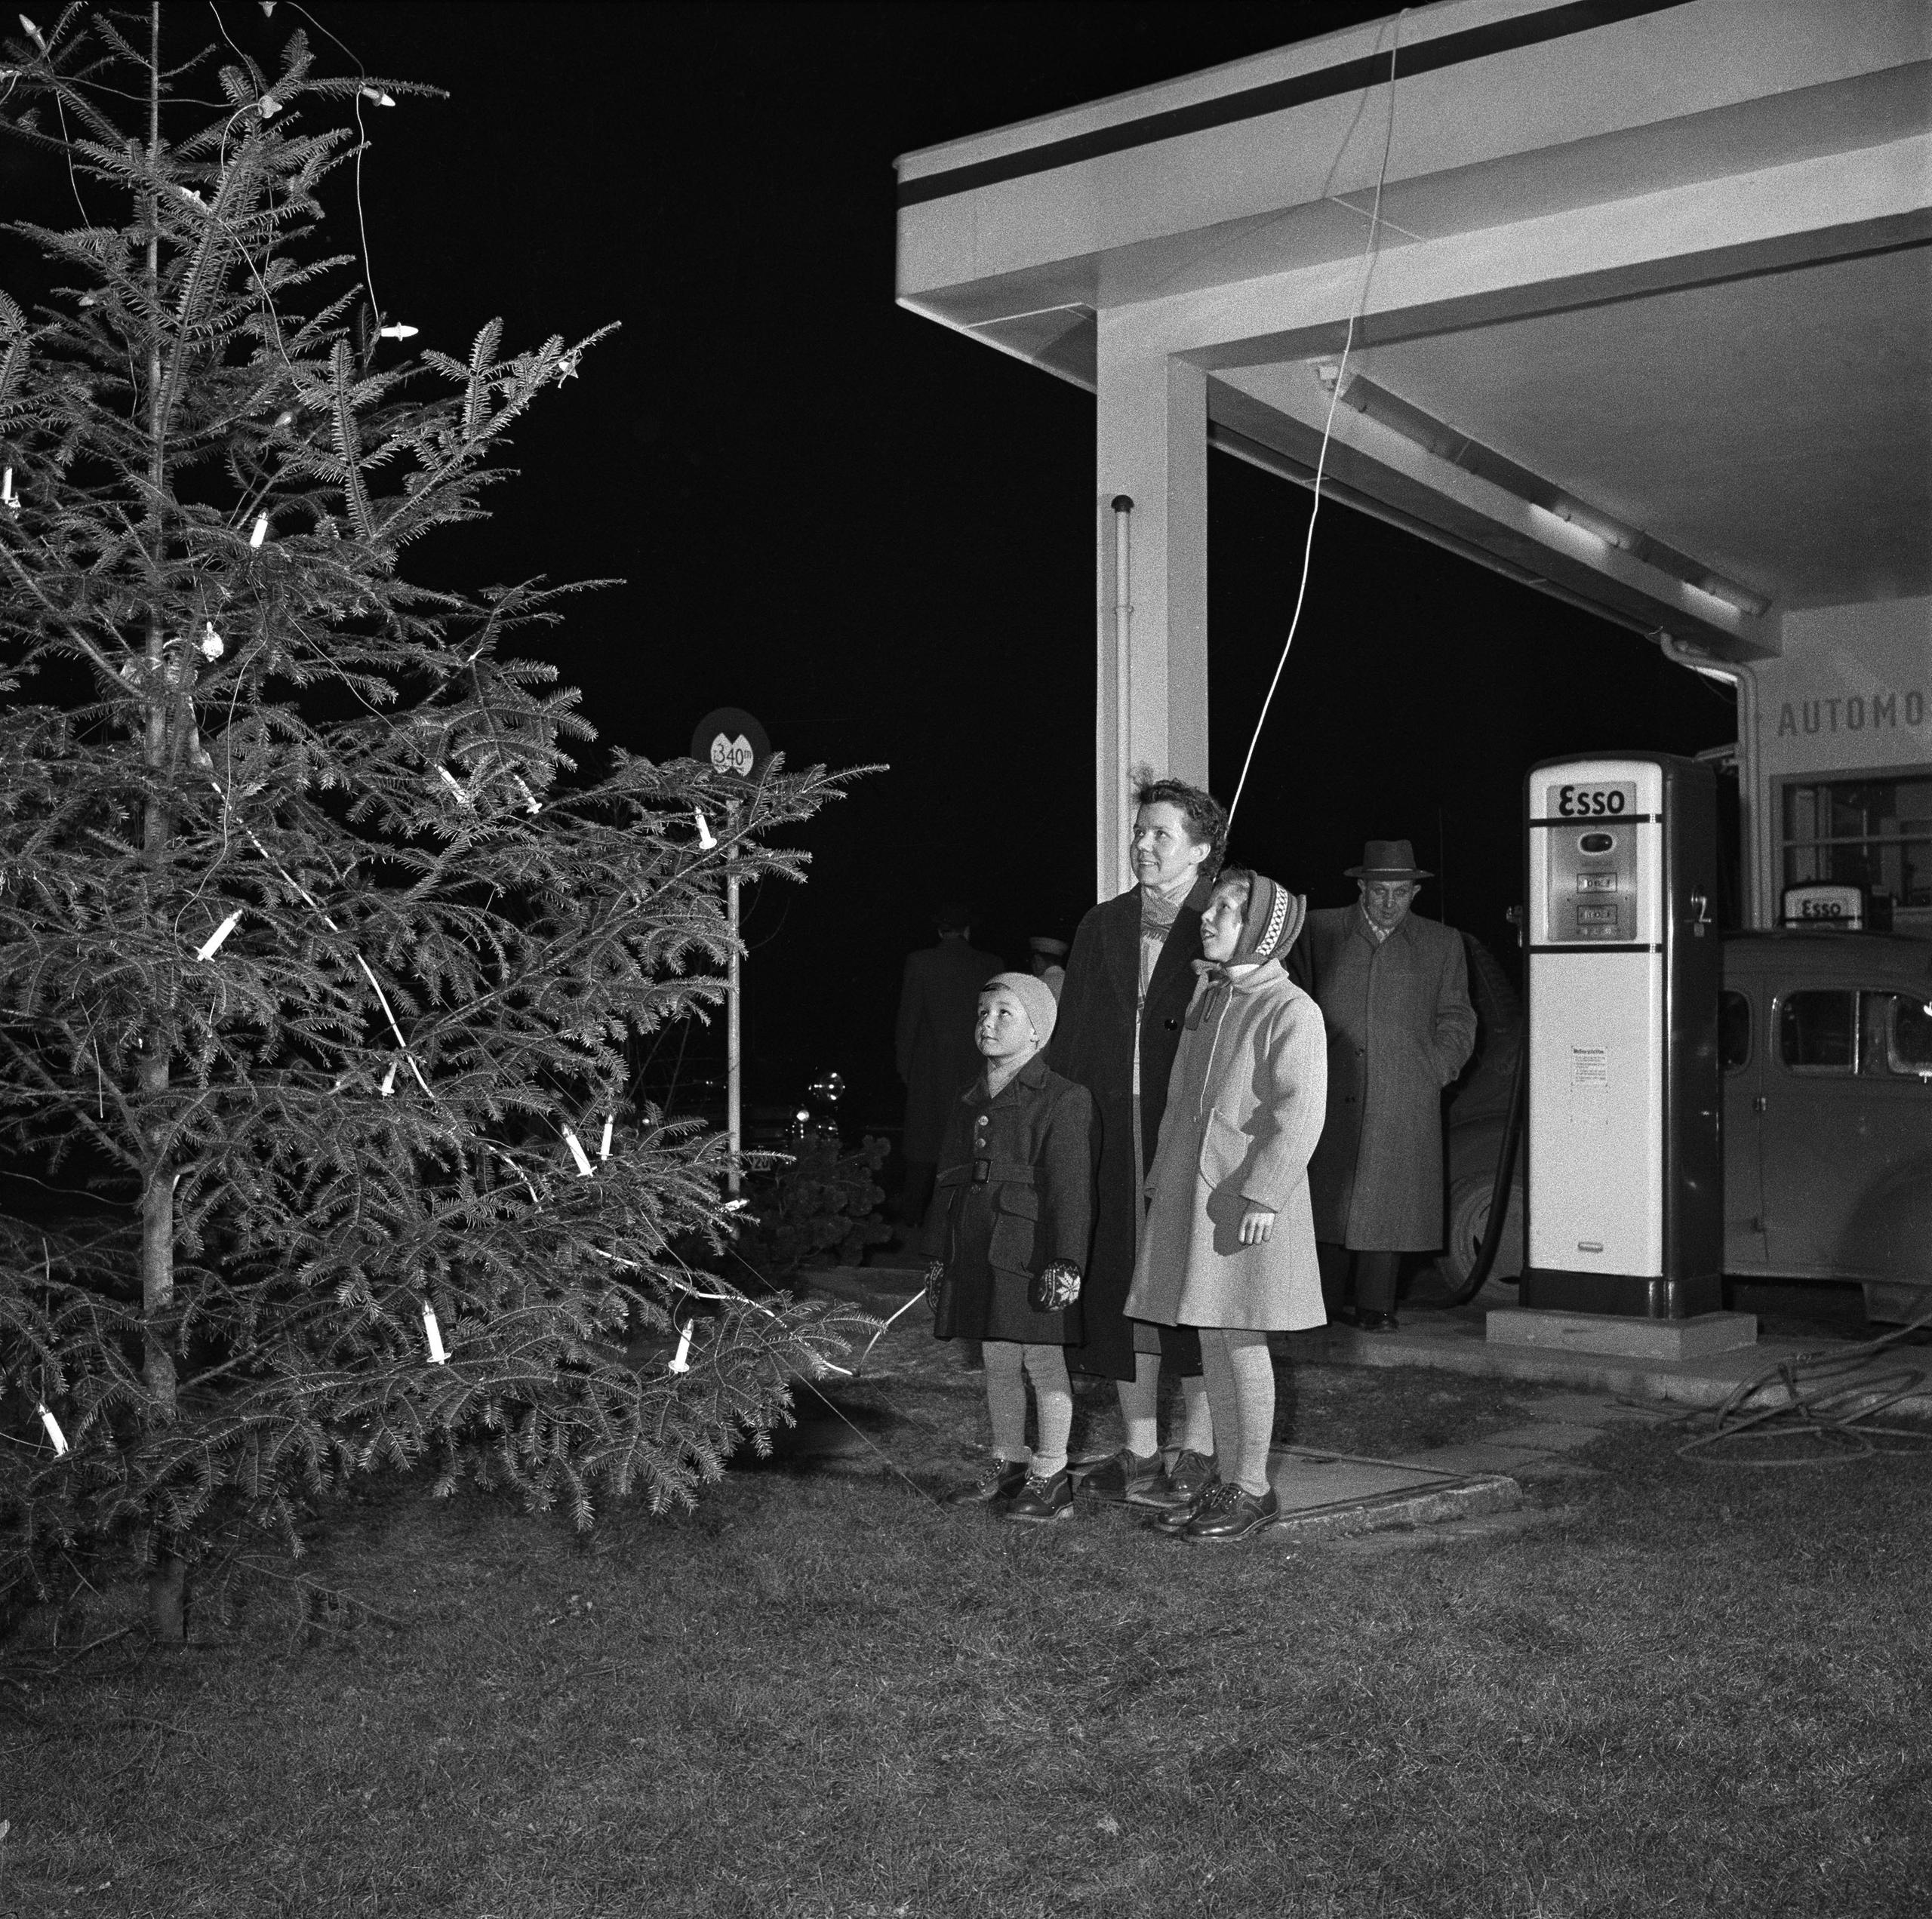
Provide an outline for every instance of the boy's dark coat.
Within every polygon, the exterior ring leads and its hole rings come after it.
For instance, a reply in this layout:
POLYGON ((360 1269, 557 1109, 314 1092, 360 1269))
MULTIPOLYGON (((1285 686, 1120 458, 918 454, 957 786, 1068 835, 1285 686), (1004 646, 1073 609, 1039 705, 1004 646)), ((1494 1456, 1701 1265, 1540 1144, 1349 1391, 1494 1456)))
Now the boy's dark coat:
POLYGON ((1081 1337, 1081 1305, 1048 1315, 1034 1312, 1026 1302, 1029 1282, 1051 1262, 1066 1259, 1085 1274, 1092 1226, 1094 1167, 1092 1102, 1085 1090, 1050 1070, 1036 1055, 989 1102, 982 1076, 953 1102, 941 1146, 935 1195, 921 1240, 924 1257, 947 1261, 948 1298, 935 1323, 935 1335, 1065 1345, 1081 1337))

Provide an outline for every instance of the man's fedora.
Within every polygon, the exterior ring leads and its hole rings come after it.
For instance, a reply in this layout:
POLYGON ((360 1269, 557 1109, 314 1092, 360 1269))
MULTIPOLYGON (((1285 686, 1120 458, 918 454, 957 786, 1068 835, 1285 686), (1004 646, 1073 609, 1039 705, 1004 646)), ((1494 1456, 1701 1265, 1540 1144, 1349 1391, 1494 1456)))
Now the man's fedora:
POLYGON ((1404 839, 1392 841, 1368 841, 1365 844, 1363 863, 1346 870, 1345 876, 1374 881, 1418 881, 1433 875, 1415 863, 1411 841, 1404 839))

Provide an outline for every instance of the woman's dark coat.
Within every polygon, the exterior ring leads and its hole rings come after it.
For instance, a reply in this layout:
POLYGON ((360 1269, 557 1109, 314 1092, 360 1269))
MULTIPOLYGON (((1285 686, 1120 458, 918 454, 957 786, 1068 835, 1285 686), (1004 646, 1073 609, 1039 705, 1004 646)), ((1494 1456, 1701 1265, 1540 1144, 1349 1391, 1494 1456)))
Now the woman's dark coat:
MULTIPOLYGON (((1067 1358, 1074 1370, 1117 1379, 1133 1379, 1136 1369, 1132 1325, 1123 1310, 1134 1273, 1137 1219, 1165 1106, 1168 1082, 1195 979, 1191 962, 1201 956, 1200 918, 1213 890, 1204 879, 1195 887, 1171 927, 1152 977, 1140 1029, 1141 1153, 1134 1151, 1134 1078, 1135 1018, 1139 978, 1141 893, 1137 887, 1088 910, 1075 933, 1048 1058, 1054 1070, 1086 1088, 1093 1097, 1100 1136, 1094 1238, 1084 1291, 1085 1339, 1067 1358)), ((1189 1375, 1200 1372, 1198 1337, 1190 1328, 1161 1328, 1162 1356, 1172 1369, 1189 1375)))
POLYGON ((1037 1055, 989 1101, 983 1075, 952 1103, 940 1152, 935 1194, 921 1240, 923 1256, 946 1261, 946 1280, 934 1327, 936 1336, 1069 1345, 1082 1337, 1082 1305, 1044 1315, 1032 1311, 1027 1298, 1030 1281, 1050 1263, 1063 1259, 1086 1272, 1093 1217, 1094 1136, 1091 1100, 1085 1090, 1052 1072, 1037 1055))

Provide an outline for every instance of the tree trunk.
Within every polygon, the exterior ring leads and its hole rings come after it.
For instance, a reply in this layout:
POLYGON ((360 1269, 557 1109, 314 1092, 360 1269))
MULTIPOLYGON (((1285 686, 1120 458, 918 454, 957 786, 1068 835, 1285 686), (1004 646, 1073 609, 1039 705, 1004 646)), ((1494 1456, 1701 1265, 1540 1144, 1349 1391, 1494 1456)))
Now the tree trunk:
MULTIPOLYGON (((172 1355, 154 1329, 157 1317, 173 1304, 175 1176, 167 1165, 167 1130, 158 1109, 169 1085, 169 1044, 165 1029, 158 1021, 148 1035, 139 1075, 143 1105, 152 1104, 156 1122, 145 1129, 149 1149, 141 1202, 143 1305, 146 1327, 143 1372, 152 1400, 151 1417, 156 1425, 171 1425, 177 1410, 177 1373, 172 1355)), ((158 1534, 148 1581, 150 1620, 158 1639, 170 1644, 183 1640, 186 1630, 186 1564, 158 1534)), ((150 674, 145 758, 152 771, 166 766, 168 754, 164 624, 158 608, 149 613, 146 648, 150 674)), ((149 358, 149 476, 153 498, 158 502, 165 476, 161 407, 162 356, 158 331, 149 358)), ((150 0, 149 159, 157 160, 159 145, 160 0, 150 0)), ((144 823, 144 851, 156 866, 171 833, 167 810, 158 798, 150 798, 144 823)), ((155 210, 150 201, 146 263, 150 297, 158 297, 158 247, 155 210)), ((158 590, 165 533, 156 506, 150 513, 152 549, 158 590)))

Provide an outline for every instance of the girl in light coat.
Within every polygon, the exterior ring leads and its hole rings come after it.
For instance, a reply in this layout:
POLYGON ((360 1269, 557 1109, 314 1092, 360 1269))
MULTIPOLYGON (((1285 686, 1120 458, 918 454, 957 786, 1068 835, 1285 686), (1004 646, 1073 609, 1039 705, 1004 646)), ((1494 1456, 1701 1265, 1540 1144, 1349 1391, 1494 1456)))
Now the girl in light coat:
POLYGON ((1180 1043, 1149 1186, 1151 1202, 1127 1311, 1137 1319, 1199 1328, 1220 1477, 1191 1505, 1174 1508, 1158 1524, 1198 1541, 1244 1539, 1274 1521, 1279 1505, 1266 1474, 1275 1398, 1267 1332, 1308 1329, 1324 1322, 1306 1169, 1324 1119, 1327 1076, 1324 1025, 1315 1003, 1290 980, 1281 964, 1306 918, 1306 901, 1262 875, 1232 868, 1219 879, 1203 918, 1198 983, 1180 1043))

